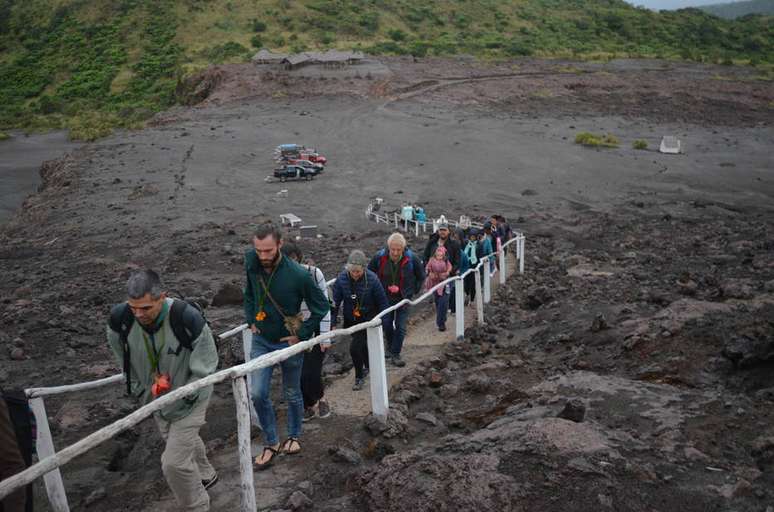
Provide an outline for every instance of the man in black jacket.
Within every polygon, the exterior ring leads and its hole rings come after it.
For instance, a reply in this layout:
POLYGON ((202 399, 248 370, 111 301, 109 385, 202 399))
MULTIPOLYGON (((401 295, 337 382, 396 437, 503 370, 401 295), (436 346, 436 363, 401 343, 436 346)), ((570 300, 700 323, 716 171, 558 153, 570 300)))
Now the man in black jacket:
MULTIPOLYGON (((447 258, 452 265, 452 269, 449 275, 451 277, 458 275, 459 271, 461 252, 461 247, 460 243, 451 237, 449 227, 446 219, 442 216, 439 220, 437 232, 431 235, 425 248, 423 256, 425 265, 433 256, 438 246, 444 246, 446 249, 447 258)), ((449 308, 453 314, 456 309, 456 296, 454 288, 452 286, 448 303, 449 308)))

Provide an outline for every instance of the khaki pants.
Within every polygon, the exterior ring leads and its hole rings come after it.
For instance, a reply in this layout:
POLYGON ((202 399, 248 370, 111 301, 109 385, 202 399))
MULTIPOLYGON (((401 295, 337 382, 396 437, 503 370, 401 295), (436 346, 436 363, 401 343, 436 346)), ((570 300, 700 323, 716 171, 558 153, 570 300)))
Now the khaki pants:
POLYGON ((189 512, 207 512, 210 508, 210 499, 202 484, 202 480, 208 480, 217 473, 207 459, 205 447, 199 435, 200 427, 205 424, 205 417, 209 399, 198 404, 187 417, 171 423, 161 419, 158 415, 154 416, 162 437, 166 442, 166 447, 161 457, 162 469, 168 484, 182 510, 189 512))
MULTIPOLYGON (((1 395, 0 398, 0 481, 24 470, 26 466, 18 447, 16 435, 11 422, 5 400, 1 395)), ((0 504, 0 510, 7 512, 24 512, 25 508, 26 494, 26 488, 22 487, 6 497, 0 504)))

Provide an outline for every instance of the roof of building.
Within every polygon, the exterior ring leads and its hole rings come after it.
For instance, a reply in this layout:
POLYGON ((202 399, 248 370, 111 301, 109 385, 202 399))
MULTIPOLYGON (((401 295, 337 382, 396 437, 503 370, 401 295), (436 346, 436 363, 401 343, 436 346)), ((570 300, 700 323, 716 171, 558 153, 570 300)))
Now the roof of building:
POLYGON ((255 54, 252 58, 253 61, 275 61, 279 62, 288 57, 287 54, 271 52, 271 51, 265 48, 263 48, 255 54))

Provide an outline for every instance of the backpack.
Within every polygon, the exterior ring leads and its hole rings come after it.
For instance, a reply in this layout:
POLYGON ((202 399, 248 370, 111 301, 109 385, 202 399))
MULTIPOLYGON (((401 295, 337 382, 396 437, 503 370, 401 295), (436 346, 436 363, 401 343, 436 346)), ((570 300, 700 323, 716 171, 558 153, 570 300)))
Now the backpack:
MULTIPOLYGON (((32 457, 35 452, 35 440, 37 435, 35 418, 29 406, 29 402, 23 390, 9 390, 7 392, 0 388, 1 399, 5 400, 10 418, 15 434, 20 452, 27 468, 32 465, 32 457)), ((31 512, 33 509, 33 489, 32 484, 26 485, 26 501, 25 512, 31 512)), ((1 503, 0 505, 0 511, 3 510, 1 503)))
MULTIPOLYGON (((200 305, 195 302, 182 299, 174 299, 169 311, 170 326, 181 347, 190 351, 194 340, 198 338, 204 326, 209 324, 200 305), (183 314, 188 305, 195 308, 201 316, 201 322, 197 321, 192 325, 185 325, 183 314)), ((128 336, 134 324, 135 319, 127 303, 122 303, 112 307, 109 319, 109 325, 112 330, 119 334, 123 349, 123 371, 125 376, 127 395, 131 395, 130 352, 128 341, 128 336)))

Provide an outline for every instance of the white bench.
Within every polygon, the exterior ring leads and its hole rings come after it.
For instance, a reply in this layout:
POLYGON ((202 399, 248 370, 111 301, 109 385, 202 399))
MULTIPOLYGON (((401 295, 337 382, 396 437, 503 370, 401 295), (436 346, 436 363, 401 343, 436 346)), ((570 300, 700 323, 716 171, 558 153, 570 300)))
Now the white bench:
POLYGON ((303 222, 297 215, 290 213, 286 214, 281 214, 280 217, 282 225, 288 225, 291 227, 295 227, 303 222))

